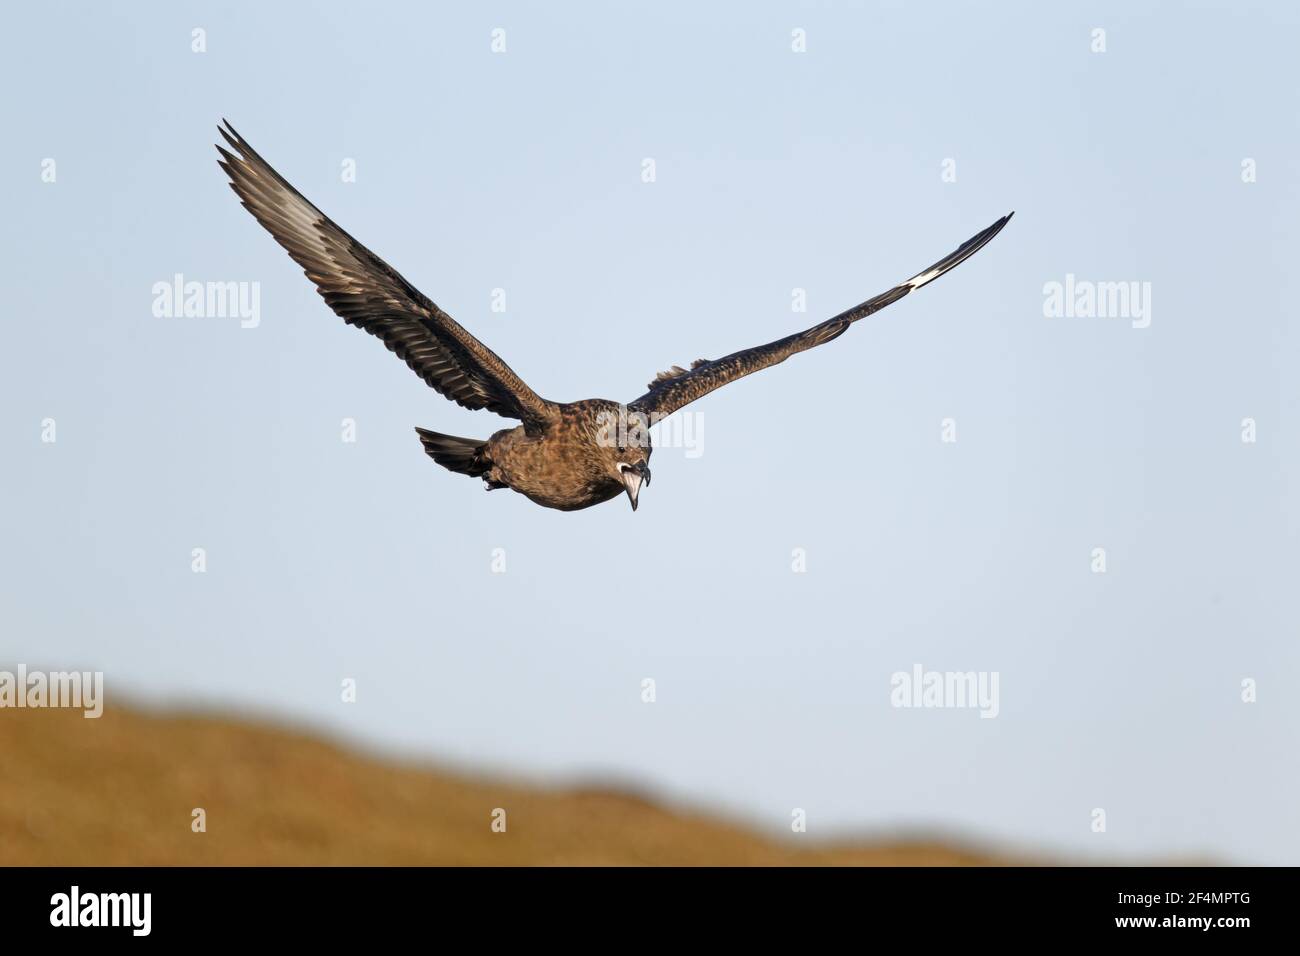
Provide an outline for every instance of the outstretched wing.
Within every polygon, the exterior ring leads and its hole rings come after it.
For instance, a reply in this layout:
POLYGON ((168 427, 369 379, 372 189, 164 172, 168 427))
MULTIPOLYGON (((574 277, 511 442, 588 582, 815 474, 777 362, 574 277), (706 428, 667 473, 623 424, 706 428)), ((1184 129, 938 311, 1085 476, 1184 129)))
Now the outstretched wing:
POLYGON ((537 428, 555 414, 555 406, 534 393, 503 361, 384 262, 313 206, 267 163, 227 123, 219 132, 235 153, 218 146, 223 166, 243 204, 303 269, 327 303, 343 320, 382 339, 386 346, 439 393, 465 407, 488 410, 537 428))
POLYGON ((792 355, 831 341, 846 331, 852 323, 882 309, 942 275, 971 256, 991 240, 1006 224, 1013 214, 1008 214, 963 244, 958 249, 927 269, 889 290, 807 330, 770 343, 741 351, 716 360, 697 360, 688 371, 676 366, 666 372, 662 372, 649 384, 647 393, 630 403, 629 407, 647 414, 652 421, 663 417, 728 383, 783 361, 792 355))

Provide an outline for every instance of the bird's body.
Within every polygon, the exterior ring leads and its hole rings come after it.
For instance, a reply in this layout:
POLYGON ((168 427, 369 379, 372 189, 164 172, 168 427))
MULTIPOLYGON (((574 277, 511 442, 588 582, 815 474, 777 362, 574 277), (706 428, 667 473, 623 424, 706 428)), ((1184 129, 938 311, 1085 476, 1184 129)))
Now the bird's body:
POLYGON ((538 397, 500 358, 386 264, 307 201, 227 125, 219 131, 235 154, 218 146, 233 188, 247 208, 302 267, 330 307, 346 321, 376 336, 439 393, 469 409, 485 409, 523 422, 483 440, 461 438, 416 428, 427 454, 448 470, 483 479, 489 489, 507 487, 548 508, 573 512, 626 493, 635 511, 641 487, 649 484, 650 426, 718 387, 838 337, 856 322, 937 278, 982 248, 1011 218, 1005 216, 925 271, 850 310, 794 335, 710 361, 698 359, 688 370, 676 366, 658 375, 643 395, 626 404, 601 398, 561 404, 538 397))
MULTIPOLYGON (((499 431, 476 447, 471 473, 482 477, 489 488, 509 487, 543 506, 564 511, 578 510, 609 500, 627 491, 626 481, 618 476, 624 464, 646 477, 651 449, 648 435, 637 445, 618 446, 618 425, 622 408, 613 401, 595 399, 558 405, 556 418, 531 435, 523 425, 499 431)), ((417 428, 431 456, 438 460, 439 446, 449 437, 417 428)))

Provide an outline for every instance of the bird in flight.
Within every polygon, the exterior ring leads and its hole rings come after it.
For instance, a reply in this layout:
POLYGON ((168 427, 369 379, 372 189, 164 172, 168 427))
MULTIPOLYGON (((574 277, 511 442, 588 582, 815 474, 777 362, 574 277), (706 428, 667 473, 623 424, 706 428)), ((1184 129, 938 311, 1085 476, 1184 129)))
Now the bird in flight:
POLYGON ((562 404, 539 397, 504 361, 388 265, 313 206, 248 145, 227 121, 219 130, 230 150, 218 145, 222 165, 242 203, 301 267, 331 309, 347 322, 379 338, 436 392, 466 408, 487 410, 523 423, 484 439, 466 439, 415 428, 427 454, 447 470, 483 479, 488 489, 509 487, 542 506, 567 511, 586 508, 625 493, 635 511, 641 488, 650 484, 651 425, 717 388, 841 336, 854 322, 878 311, 951 270, 987 244, 1012 218, 1007 214, 930 267, 889 290, 811 328, 767 344, 659 373, 641 396, 625 404, 597 398, 562 404))

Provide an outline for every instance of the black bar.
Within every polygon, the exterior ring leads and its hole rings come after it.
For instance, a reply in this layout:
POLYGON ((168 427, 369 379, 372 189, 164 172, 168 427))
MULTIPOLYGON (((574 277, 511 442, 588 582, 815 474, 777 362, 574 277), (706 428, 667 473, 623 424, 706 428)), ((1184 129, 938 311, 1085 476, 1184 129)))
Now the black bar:
POLYGON ((900 932, 925 945, 943 939, 989 942, 1121 938, 1178 945, 1201 938, 1223 944, 1286 932, 1295 871, 1272 868, 1115 868, 817 869, 163 868, 0 868, 0 922, 7 942, 36 937, 53 942, 75 933, 79 943, 117 938, 249 942, 270 933, 299 941, 396 938, 414 928, 436 929, 439 937, 457 927, 497 942, 503 934, 526 930, 537 945, 551 938, 577 939, 625 930, 630 940, 692 923, 741 938, 807 930, 844 932, 866 944, 900 932), (54 925, 51 920, 69 922, 74 885, 82 914, 119 911, 119 927, 54 925), (149 935, 142 935, 144 898, 103 900, 99 894, 149 894, 149 935))

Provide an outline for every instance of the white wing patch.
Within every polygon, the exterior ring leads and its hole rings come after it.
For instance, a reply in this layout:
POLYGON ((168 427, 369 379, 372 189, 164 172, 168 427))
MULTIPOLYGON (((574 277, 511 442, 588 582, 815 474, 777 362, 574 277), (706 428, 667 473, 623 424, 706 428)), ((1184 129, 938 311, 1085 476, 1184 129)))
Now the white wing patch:
POLYGON ((948 269, 944 267, 935 267, 908 280, 905 284, 913 290, 920 288, 944 273, 948 269))

